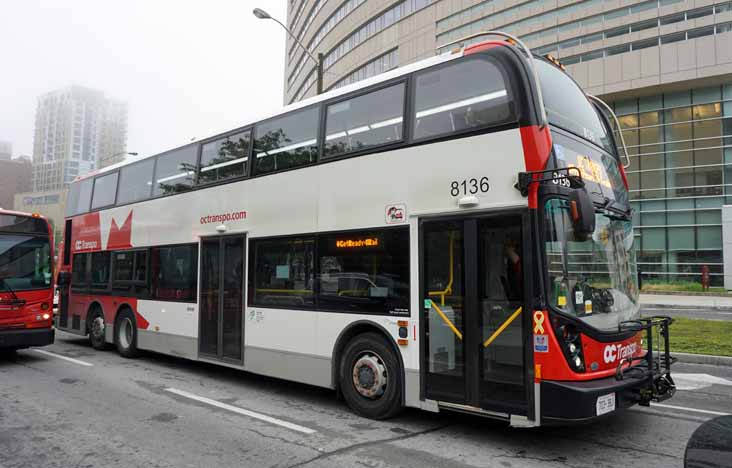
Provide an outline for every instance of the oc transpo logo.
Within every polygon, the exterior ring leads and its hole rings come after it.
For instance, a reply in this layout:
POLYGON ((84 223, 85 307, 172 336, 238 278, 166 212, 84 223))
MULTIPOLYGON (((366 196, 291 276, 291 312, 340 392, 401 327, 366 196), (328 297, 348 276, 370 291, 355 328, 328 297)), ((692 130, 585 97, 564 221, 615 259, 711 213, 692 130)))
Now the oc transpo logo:
POLYGON ((83 250, 96 249, 98 245, 96 241, 77 240, 75 243, 75 250, 83 250))
POLYGON ((635 354, 637 350, 638 344, 634 342, 624 346, 622 344, 614 345, 608 345, 604 348, 603 357, 606 364, 612 363, 619 359, 625 359, 630 357, 635 354))

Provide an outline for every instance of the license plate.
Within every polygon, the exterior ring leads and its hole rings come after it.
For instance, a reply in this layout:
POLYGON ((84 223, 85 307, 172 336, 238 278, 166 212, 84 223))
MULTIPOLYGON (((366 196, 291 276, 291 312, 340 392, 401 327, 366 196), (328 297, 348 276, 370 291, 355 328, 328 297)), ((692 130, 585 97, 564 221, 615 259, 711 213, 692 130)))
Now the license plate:
POLYGON ((596 407, 596 412, 597 416, 599 416, 611 412, 615 410, 616 402, 615 393, 610 394, 601 396, 597 398, 596 407))

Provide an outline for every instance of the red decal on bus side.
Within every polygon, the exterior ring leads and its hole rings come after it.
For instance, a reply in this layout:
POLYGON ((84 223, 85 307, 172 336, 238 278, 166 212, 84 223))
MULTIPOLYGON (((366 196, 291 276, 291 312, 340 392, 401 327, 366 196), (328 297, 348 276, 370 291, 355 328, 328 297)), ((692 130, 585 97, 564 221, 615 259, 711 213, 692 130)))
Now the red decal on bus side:
POLYGON ((95 212, 77 217, 73 219, 72 230, 72 243, 71 248, 72 252, 89 251, 96 251, 101 250, 101 243, 100 220, 99 212, 95 212))
POLYGON ((149 322, 137 311, 137 307, 134 308, 134 313, 136 320, 138 329, 142 329, 146 330, 149 326, 149 322))
POLYGON ((118 249, 131 248, 131 235, 133 211, 131 209, 128 215, 121 227, 118 226, 114 218, 112 219, 108 238, 107 249, 118 249))

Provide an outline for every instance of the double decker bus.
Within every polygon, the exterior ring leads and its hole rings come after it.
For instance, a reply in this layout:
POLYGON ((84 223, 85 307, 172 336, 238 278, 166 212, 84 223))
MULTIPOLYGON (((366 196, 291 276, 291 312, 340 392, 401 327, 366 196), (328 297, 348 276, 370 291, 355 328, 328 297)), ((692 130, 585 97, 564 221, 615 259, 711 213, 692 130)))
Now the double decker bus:
POLYGON ((641 340, 669 334, 667 318, 640 319, 635 259, 627 183, 610 121, 615 115, 601 100, 588 98, 555 60, 534 56, 517 38, 490 32, 510 39, 476 43, 304 101, 250 124, 144 159, 107 168, 76 181, 70 186, 63 258, 63 283, 59 329, 88 336, 95 349, 114 344, 120 355, 131 357, 148 350, 333 389, 361 416, 386 419, 405 407, 464 411, 504 419, 514 426, 527 427, 592 420, 633 404, 665 399, 674 393, 668 350, 653 353, 659 343, 641 340))
POLYGON ((53 295, 53 236, 51 226, 47 219, 40 215, 23 213, 0 209, 0 352, 7 352, 34 346, 42 346, 54 343, 53 313, 52 309, 53 295))

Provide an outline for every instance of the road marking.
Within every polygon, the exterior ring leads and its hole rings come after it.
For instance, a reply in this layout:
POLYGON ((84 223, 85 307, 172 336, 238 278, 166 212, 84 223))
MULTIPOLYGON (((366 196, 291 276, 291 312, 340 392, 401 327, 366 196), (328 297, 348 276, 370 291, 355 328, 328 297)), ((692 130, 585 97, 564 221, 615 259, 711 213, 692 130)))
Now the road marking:
POLYGON ((691 391, 696 390, 714 385, 721 385, 732 386, 732 381, 722 378, 707 374, 699 373, 673 373, 673 379, 676 386, 677 390, 682 390, 691 391))
POLYGON ((32 351, 53 357, 71 362, 80 365, 89 367, 93 366, 93 364, 83 361, 68 357, 58 354, 43 350, 33 348, 32 351))
POLYGON ((187 398, 236 413, 266 422, 284 427, 289 429, 307 434, 312 434, 316 432, 315 430, 279 419, 231 405, 173 388, 165 388, 165 391, 187 398))
POLYGON ((695 412, 719 416, 725 416, 731 413, 726 413, 714 411, 691 408, 671 405, 661 404, 657 404, 655 403, 650 406, 653 408, 657 407, 662 408, 672 409, 686 411, 691 412, 695 412))

